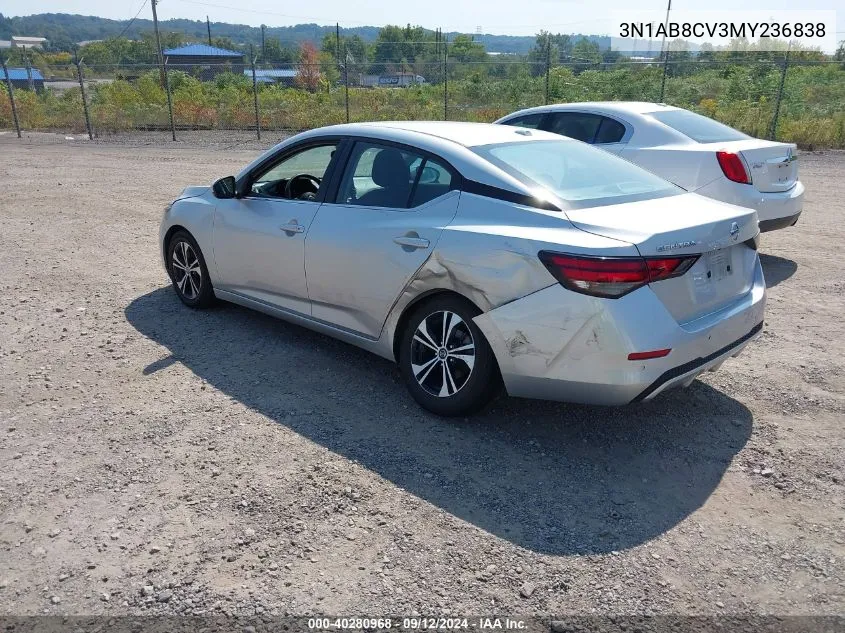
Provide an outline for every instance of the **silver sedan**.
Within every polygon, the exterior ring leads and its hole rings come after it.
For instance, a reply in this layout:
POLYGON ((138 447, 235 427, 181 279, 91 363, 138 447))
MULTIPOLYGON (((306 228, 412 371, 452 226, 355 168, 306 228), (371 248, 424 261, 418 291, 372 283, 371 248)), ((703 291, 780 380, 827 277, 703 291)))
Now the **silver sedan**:
POLYGON ((650 399, 669 387, 689 385, 700 373, 739 353, 762 329, 766 289, 757 250, 758 229, 756 212, 691 194, 623 160, 582 143, 544 132, 497 125, 433 122, 341 124, 293 136, 262 155, 236 176, 222 178, 211 186, 189 187, 166 209, 159 232, 163 259, 177 296, 191 308, 207 307, 216 298, 249 307, 324 333, 398 362, 412 396, 424 408, 442 415, 464 415, 483 407, 503 384, 510 395, 615 405, 650 399))

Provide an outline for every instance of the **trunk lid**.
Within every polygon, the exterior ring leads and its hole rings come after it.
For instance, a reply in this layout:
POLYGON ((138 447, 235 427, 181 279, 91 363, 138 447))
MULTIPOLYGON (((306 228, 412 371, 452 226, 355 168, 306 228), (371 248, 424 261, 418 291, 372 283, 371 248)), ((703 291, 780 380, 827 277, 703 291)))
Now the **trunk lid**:
POLYGON ((747 171, 751 178, 752 184, 758 191, 768 193, 788 191, 795 185, 798 179, 798 169, 797 146, 793 144, 783 143, 757 139, 746 139, 746 140, 706 144, 713 147, 713 152, 720 151, 727 151, 739 154, 745 163, 747 171))
POLYGON ((632 243, 644 257, 672 257, 688 255, 700 255, 694 265, 682 276, 651 283, 652 289, 679 323, 685 323, 720 309, 746 294, 753 284, 756 250, 746 243, 759 233, 756 211, 720 202, 691 193, 637 202, 566 211, 570 221, 580 230, 632 243))

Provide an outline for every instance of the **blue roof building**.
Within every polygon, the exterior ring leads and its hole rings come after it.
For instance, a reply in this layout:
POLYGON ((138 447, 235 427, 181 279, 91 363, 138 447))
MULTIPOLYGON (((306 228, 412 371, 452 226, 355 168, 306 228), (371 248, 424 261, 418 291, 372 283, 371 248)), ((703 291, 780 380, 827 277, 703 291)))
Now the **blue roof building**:
POLYGON ((190 44, 179 48, 163 50, 163 55, 168 66, 194 75, 203 80, 212 80, 218 73, 227 72, 241 73, 244 67, 244 53, 223 49, 202 44, 190 44))
MULTIPOLYGON (((29 89, 29 80, 26 68, 8 68, 8 74, 14 88, 19 89, 29 89)), ((44 78, 39 70, 32 68, 31 71, 33 86, 36 90, 42 90, 44 87, 44 78)), ((0 82, 6 83, 6 74, 0 66, 0 82)))
MULTIPOLYGON (((283 84, 288 86, 292 85, 299 73, 294 69, 256 69, 256 82, 263 84, 283 84)), ((251 79, 252 75, 252 70, 248 68, 244 70, 244 75, 251 79)))
POLYGON ((178 63, 175 58, 190 57, 203 57, 212 58, 218 62, 222 59, 233 58, 243 59, 244 54, 240 52, 228 50, 202 44, 190 44, 177 48, 164 50, 162 54, 166 57, 174 57, 174 63, 178 63))

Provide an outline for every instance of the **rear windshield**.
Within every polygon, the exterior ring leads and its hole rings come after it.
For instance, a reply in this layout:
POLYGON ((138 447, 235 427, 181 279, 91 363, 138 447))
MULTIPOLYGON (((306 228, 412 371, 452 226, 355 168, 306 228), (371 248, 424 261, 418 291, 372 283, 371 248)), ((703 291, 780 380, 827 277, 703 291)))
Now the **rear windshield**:
POLYGON ((567 203, 570 209, 621 203, 683 193, 680 188, 647 171, 611 154, 580 142, 569 140, 540 140, 531 142, 518 142, 475 147, 475 152, 532 188, 542 187, 567 203))
POLYGON ((734 141, 748 139, 748 136, 732 128, 707 117, 685 110, 669 110, 650 113, 650 116, 699 143, 709 143, 734 141))

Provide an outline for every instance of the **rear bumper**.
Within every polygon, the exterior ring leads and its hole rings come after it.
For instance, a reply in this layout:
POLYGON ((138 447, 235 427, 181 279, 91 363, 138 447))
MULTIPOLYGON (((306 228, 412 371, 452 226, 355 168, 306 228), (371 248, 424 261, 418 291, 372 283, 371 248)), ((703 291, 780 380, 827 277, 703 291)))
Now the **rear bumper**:
POLYGON ((616 300, 594 298, 570 292, 558 284, 481 315, 475 319, 494 351, 508 394, 515 396, 605 405, 620 405, 652 398, 669 388, 688 385, 702 372, 716 368, 729 357, 738 355, 762 328, 766 294, 762 270, 757 258, 752 289, 720 310, 682 325, 674 319, 651 289, 647 286, 616 300), (628 353, 665 349, 673 350, 666 357, 640 361, 628 361, 628 353))
POLYGON ((696 193, 721 201, 753 209, 757 211, 761 231, 772 230, 793 225, 802 211, 805 189, 803 184, 799 181, 788 191, 772 193, 761 193, 752 185, 733 183, 725 178, 721 178, 697 190, 696 193))
POLYGON ((765 232, 779 229, 794 226, 797 222, 802 212, 800 211, 793 215, 780 218, 759 221, 759 228, 761 232, 765 232))

